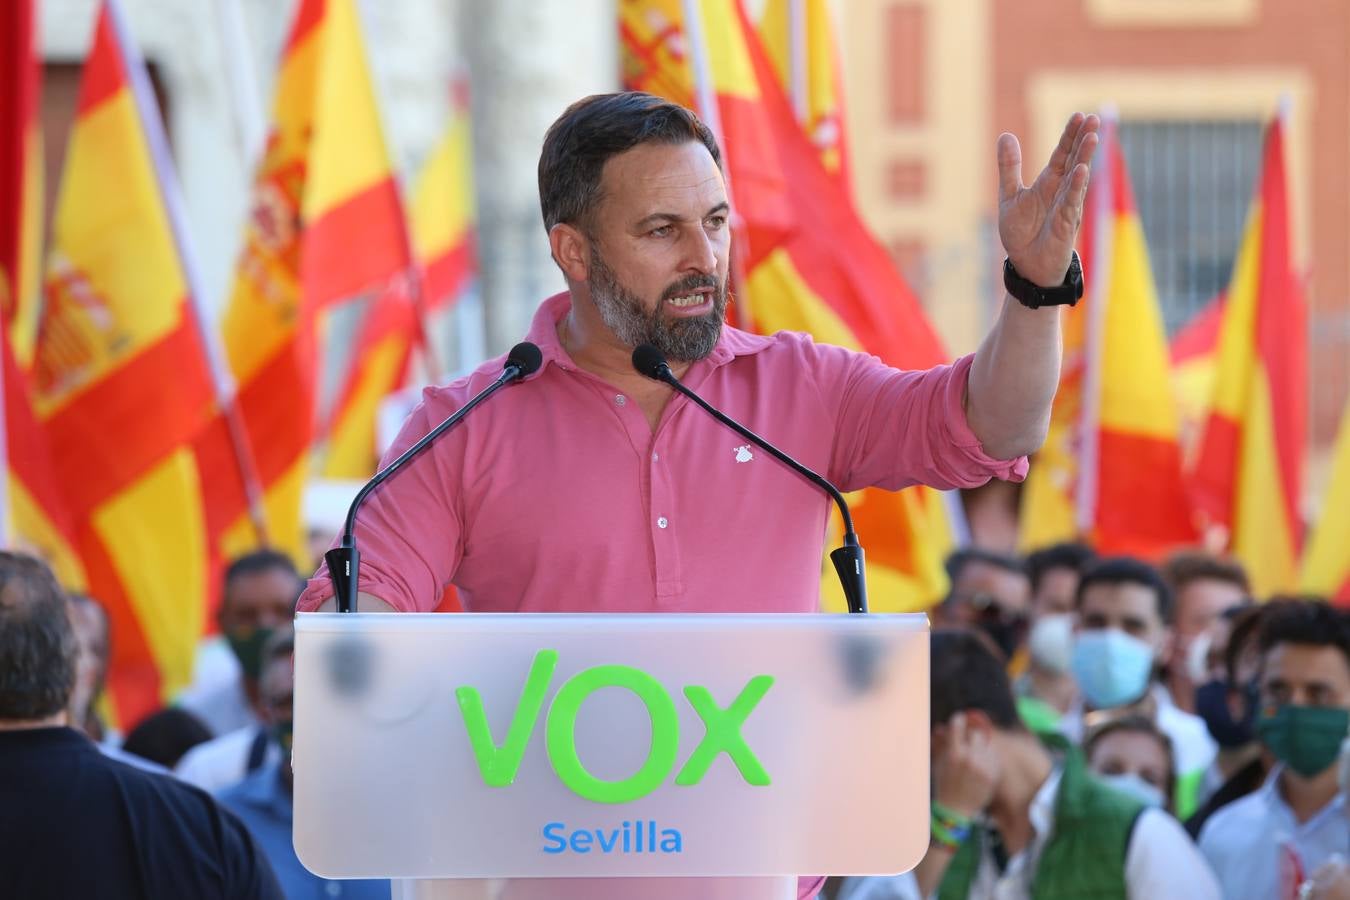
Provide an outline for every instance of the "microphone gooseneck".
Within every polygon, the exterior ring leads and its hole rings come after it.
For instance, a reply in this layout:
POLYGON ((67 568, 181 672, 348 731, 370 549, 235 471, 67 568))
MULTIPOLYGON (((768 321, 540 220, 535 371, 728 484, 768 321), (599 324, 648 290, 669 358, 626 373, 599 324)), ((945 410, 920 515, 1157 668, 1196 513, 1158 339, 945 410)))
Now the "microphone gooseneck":
POLYGON ((661 351, 650 344, 641 344, 632 353, 632 365, 640 374, 666 384, 685 396, 720 422, 768 453, 798 474, 826 492, 839 507, 845 528, 844 545, 831 552, 830 557, 840 580, 849 613, 866 613, 867 609, 864 551, 859 542, 848 506, 841 492, 826 479, 797 461, 742 425, 715 408, 686 386, 675 376, 661 351))
POLYGON ((348 510, 340 545, 326 552, 325 559, 337 601, 338 612, 356 612, 360 555, 355 543, 354 532, 357 514, 368 495, 494 393, 507 384, 521 380, 537 371, 542 363, 542 353, 538 346, 527 341, 514 346, 507 355, 500 376, 369 480, 356 495, 348 510))

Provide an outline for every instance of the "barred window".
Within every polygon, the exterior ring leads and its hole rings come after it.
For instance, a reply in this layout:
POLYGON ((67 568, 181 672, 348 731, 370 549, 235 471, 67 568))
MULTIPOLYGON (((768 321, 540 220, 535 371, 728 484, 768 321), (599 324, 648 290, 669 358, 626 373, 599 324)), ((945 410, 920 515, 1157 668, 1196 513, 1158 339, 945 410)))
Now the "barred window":
POLYGON ((1119 126, 1120 139, 1144 230, 1167 332, 1172 335, 1218 294, 1226 290, 1242 234, 1260 166, 1263 123, 1259 120, 1169 120, 1125 119, 1119 126))

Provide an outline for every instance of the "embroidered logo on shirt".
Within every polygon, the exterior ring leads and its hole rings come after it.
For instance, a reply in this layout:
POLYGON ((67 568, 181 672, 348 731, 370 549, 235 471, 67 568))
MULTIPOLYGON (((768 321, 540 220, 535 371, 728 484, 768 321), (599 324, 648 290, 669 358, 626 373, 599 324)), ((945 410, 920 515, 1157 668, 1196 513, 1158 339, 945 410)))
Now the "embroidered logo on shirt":
POLYGON ((736 454, 735 461, 738 463, 744 463, 752 461, 753 457, 749 445, 744 445, 734 448, 733 452, 736 454))

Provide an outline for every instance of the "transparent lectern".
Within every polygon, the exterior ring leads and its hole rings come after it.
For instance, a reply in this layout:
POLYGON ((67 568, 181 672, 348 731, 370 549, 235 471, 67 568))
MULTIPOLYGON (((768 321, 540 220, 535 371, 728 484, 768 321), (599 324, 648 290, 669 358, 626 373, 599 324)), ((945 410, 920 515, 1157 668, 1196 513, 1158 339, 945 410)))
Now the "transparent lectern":
POLYGON ((304 866, 328 878, 392 877, 395 897, 513 900, 520 898, 678 898, 760 900, 796 898, 796 875, 898 873, 918 864, 929 842, 929 632, 923 615, 485 614, 434 615, 313 613, 297 616, 294 748, 295 849, 304 866))

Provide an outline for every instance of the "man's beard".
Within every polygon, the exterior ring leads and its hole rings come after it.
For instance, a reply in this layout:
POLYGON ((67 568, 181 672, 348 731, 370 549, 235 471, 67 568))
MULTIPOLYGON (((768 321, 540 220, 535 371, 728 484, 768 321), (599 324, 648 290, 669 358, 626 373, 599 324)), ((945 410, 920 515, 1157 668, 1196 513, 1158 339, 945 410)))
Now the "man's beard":
POLYGON ((663 292, 655 309, 648 312, 638 296, 625 288, 593 247, 590 254, 591 276, 589 280, 590 294, 605 324, 621 342, 633 348, 648 343, 656 347, 669 361, 690 362, 704 358, 712 352, 720 335, 727 303, 726 285, 711 275, 692 275, 672 284, 663 292), (663 313, 665 300, 704 288, 713 288, 713 309, 705 315, 696 317, 667 318, 663 313))

